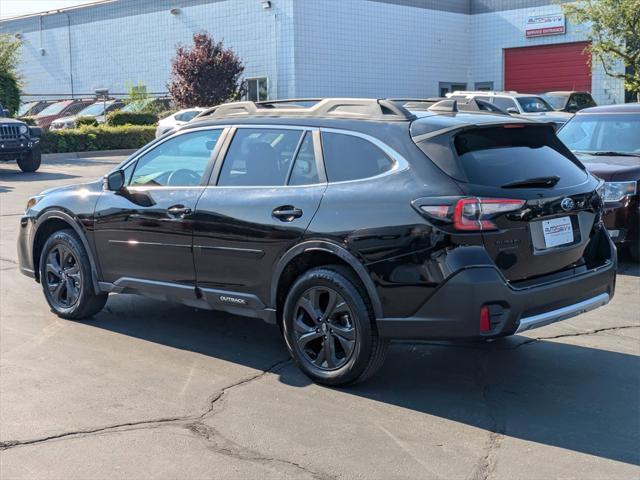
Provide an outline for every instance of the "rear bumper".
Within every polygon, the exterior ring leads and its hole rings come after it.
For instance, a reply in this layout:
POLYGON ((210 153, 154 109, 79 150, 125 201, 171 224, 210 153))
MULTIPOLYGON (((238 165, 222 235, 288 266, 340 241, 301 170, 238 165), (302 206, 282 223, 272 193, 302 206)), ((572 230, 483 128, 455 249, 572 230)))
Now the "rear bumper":
POLYGON ((379 333, 383 337, 403 339, 461 339, 501 337, 539 327, 575 316, 606 304, 614 296, 616 273, 616 257, 615 248, 609 240, 611 255, 600 267, 578 272, 567 278, 524 288, 513 288, 494 266, 476 266, 460 270, 448 279, 411 318, 383 318, 376 320, 379 333), (480 309, 485 306, 489 307, 491 330, 486 333, 480 333, 480 309))

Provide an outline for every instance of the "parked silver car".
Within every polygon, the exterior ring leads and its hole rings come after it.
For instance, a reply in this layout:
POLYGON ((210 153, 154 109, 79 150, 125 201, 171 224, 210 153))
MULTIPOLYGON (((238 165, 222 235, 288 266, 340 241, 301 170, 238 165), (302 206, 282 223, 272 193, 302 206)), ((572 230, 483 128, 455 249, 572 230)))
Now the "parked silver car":
POLYGON ((199 107, 194 107, 181 110, 159 121, 156 131, 156 138, 158 138, 177 127, 189 122, 199 114, 205 110, 205 108, 199 107))
POLYGON ((51 130, 59 130, 76 128, 76 119, 82 117, 94 117, 98 123, 104 123, 106 119, 106 113, 124 108, 124 102, 120 100, 110 100, 105 102, 99 101, 88 106, 75 115, 71 116, 62 117, 53 121, 50 127, 51 130))
POLYGON ((553 123, 559 128, 571 118, 574 114, 555 111, 553 107, 541 96, 532 94, 527 94, 510 91, 456 91, 446 95, 449 98, 458 100, 476 98, 490 102, 499 108, 512 115, 521 116, 527 119, 553 123))

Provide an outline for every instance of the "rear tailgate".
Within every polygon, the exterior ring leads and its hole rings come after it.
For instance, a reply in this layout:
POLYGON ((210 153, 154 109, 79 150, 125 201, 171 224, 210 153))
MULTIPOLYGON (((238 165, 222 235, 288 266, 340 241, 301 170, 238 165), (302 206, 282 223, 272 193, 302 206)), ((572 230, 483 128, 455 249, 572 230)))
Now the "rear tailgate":
MULTIPOLYGON (((556 137, 552 127, 538 124, 500 125, 468 127, 447 135, 456 165, 447 172, 458 184, 466 197, 478 201, 469 200, 471 213, 479 211, 481 216, 488 211, 486 226, 468 235, 481 235, 487 252, 507 279, 515 282, 542 276, 585 264, 587 252, 600 215, 601 201, 596 191, 598 180, 588 174, 582 165, 556 137), (497 203, 504 211, 492 206, 497 203)), ((419 143, 424 152, 429 156, 430 147, 419 143)))

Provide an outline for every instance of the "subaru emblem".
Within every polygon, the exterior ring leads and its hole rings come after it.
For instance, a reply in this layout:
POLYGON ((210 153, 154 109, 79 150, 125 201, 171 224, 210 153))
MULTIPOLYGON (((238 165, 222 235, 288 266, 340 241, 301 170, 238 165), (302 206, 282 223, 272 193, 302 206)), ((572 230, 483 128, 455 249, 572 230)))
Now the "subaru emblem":
POLYGON ((574 201, 570 198, 566 197, 568 198, 564 198, 561 202, 561 208, 565 211, 570 211, 574 209, 575 205, 574 201))

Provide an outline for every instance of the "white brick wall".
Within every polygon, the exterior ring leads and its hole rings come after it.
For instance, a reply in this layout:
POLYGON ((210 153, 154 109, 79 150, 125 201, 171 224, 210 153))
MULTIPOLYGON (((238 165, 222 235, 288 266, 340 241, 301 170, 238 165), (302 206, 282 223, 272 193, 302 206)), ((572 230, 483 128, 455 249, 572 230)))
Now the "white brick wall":
POLYGON ((438 95, 438 81, 466 81, 466 52, 469 35, 469 15, 358 0, 306 0, 296 2, 294 7, 296 88, 298 95, 311 97, 320 96, 422 97, 438 95))
MULTIPOLYGON (((259 2, 248 0, 228 0, 223 2, 182 8, 180 15, 171 15, 167 10, 106 20, 96 18, 94 22, 71 26, 71 44, 74 91, 78 93, 93 93, 96 88, 104 87, 113 92, 126 92, 128 85, 144 84, 149 92, 165 92, 170 73, 170 62, 179 43, 190 44, 193 32, 207 30, 217 40, 221 39, 236 51, 245 62, 245 77, 265 76, 269 78, 271 96, 287 97, 294 92, 290 90, 289 81, 293 74, 289 59, 293 57, 291 4, 293 0, 278 0, 272 10, 264 10, 259 2)), ((24 91, 31 93, 67 93, 71 92, 68 28, 62 27, 43 31, 42 46, 45 50, 45 56, 40 55, 40 32, 24 33, 20 68, 25 84, 24 91)))
MULTIPOLYGON (((70 49, 75 92, 91 94, 97 88, 108 88, 112 92, 127 92, 127 85, 144 84, 149 91, 165 93, 170 71, 170 62, 178 43, 190 43, 193 32, 205 30, 235 49, 246 64, 245 77, 268 76, 271 98, 331 96, 419 97, 438 95, 438 82, 466 82, 471 89, 475 82, 493 81, 496 89, 502 88, 502 48, 585 40, 584 32, 569 24, 567 35, 526 39, 523 30, 527 15, 558 12, 558 5, 471 15, 423 9, 367 0, 272 0, 272 9, 263 9, 259 0, 223 0, 182 7, 180 15, 172 15, 166 10, 141 14, 140 3, 126 2, 129 15, 103 19, 97 9, 86 9, 92 21, 75 24, 73 12, 70 40, 64 13, 45 18, 42 39, 38 30, 24 33, 20 70, 28 93, 70 94, 70 49)), ((593 72, 593 93, 599 103, 622 102, 625 96, 622 82, 607 77, 597 64, 593 72)), ((0 22, 0 31, 13 33, 19 22, 0 22)), ((108 8, 122 9, 124 4, 119 2, 108 8)), ((38 16, 28 25, 37 26, 38 16)), ((185 0, 175 0, 177 7, 185 0)))

